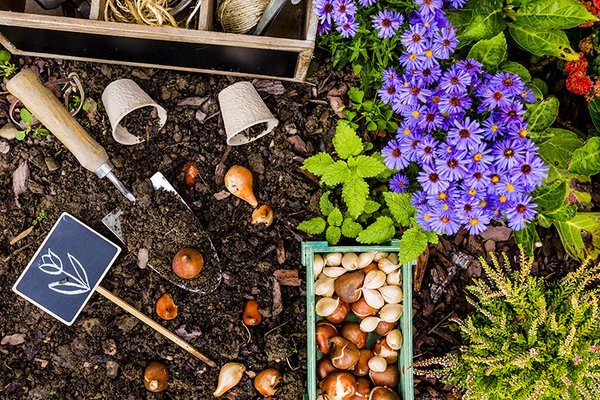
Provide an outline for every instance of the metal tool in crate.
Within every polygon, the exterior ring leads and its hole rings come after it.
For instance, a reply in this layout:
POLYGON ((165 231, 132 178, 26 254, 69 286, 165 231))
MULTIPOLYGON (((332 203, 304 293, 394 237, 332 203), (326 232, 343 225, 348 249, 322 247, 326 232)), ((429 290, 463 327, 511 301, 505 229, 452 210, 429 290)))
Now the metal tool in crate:
MULTIPOLYGON (((316 400, 317 387, 316 370, 317 354, 315 336, 316 315, 315 310, 315 296, 313 260, 316 253, 329 253, 336 252, 345 253, 352 252, 356 253, 373 252, 400 252, 399 241, 393 241, 388 245, 364 246, 329 246, 327 242, 302 242, 301 262, 306 267, 307 283, 307 356, 308 361, 307 372, 307 389, 308 393, 304 396, 304 400, 316 400)), ((400 320, 400 328, 402 332, 403 342, 398 361, 398 368, 400 372, 400 380, 398 392, 403 400, 414 400, 414 386, 412 370, 413 341, 412 332, 412 274, 416 259, 410 263, 402 265, 402 287, 404 294, 404 311, 400 320)))

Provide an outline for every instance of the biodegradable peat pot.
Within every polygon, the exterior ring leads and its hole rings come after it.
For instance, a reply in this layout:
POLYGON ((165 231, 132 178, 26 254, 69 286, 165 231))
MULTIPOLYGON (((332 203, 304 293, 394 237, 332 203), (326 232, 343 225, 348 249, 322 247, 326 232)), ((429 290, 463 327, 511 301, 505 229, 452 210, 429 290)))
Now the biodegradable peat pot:
POLYGON ((125 127, 120 124, 121 120, 127 115, 133 111, 145 107, 152 107, 156 108, 159 119, 159 124, 162 129, 167 119, 167 113, 165 109, 159 105, 131 79, 122 79, 111 82, 105 89, 102 95, 102 100, 111 124, 113 138, 119 143, 127 145, 133 145, 144 141, 141 137, 131 134, 125 127))
POLYGON ((254 87, 250 82, 242 81, 244 82, 238 82, 222 90, 218 95, 219 103, 224 123, 227 139, 227 144, 233 146, 246 144, 255 140, 271 132, 274 128, 278 126, 279 122, 273 115, 260 96, 254 87), (266 126, 261 132, 250 136, 245 133, 247 129, 265 122, 266 126))

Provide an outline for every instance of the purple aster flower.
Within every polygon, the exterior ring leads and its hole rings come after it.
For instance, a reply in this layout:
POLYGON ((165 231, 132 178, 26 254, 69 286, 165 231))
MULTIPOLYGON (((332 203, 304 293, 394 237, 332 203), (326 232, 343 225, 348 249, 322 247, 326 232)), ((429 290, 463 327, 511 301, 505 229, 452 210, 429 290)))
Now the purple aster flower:
POLYGON ((415 162, 419 160, 419 152, 418 147, 420 142, 422 138, 422 134, 416 132, 404 137, 404 140, 400 141, 400 146, 401 150, 406 158, 410 161, 415 162))
POLYGON ((490 183, 490 177, 489 172, 484 170, 480 171, 468 168, 468 175, 464 179, 464 183, 467 187, 474 188, 478 190, 487 190, 490 183))
POLYGON ((378 35, 379 38, 390 38, 394 36, 396 32, 400 27, 404 19, 400 13, 396 12, 392 12, 385 9, 381 11, 373 18, 372 23, 372 27, 379 30, 378 35))
POLYGON ((446 142, 443 142, 438 145, 436 152, 436 155, 441 159, 445 161, 447 161, 453 158, 455 158, 458 153, 457 149, 452 145, 446 142))
POLYGON ((516 124, 523 122, 523 115, 525 114, 525 110, 522 103, 519 101, 510 101, 507 105, 501 106, 499 116, 501 122, 507 125, 516 124))
POLYGON ((414 207, 418 207, 427 204, 427 195, 424 191, 420 190, 415 192, 414 192, 410 201, 410 204, 414 207))
POLYGON ((431 207, 425 205, 423 206, 418 207, 416 214, 416 218, 417 222, 423 229, 427 230, 431 230, 430 224, 432 215, 432 211, 431 207))
POLYGON ((487 229, 487 227, 490 222, 490 215, 482 210, 477 210, 472 212, 468 220, 465 225, 471 235, 475 235, 479 234, 487 229))
POLYGON ((400 64, 408 70, 414 69, 422 67, 423 57, 419 56, 419 54, 412 52, 406 52, 402 53, 399 59, 400 64))
POLYGON ((332 0, 315 0, 314 5, 314 11, 318 18, 321 23, 327 23, 331 30, 331 23, 333 19, 334 6, 332 0))
POLYGON ((334 9, 333 12, 333 17, 334 21, 338 23, 341 26, 346 22, 349 17, 354 16, 357 10, 355 3, 351 0, 334 0, 332 4, 334 9))
POLYGON ((356 34, 359 26, 359 24, 353 16, 349 16, 344 21, 339 24, 336 28, 341 34, 341 36, 345 38, 352 37, 356 34))
POLYGON ((519 94, 519 98, 524 101, 528 103, 535 103, 536 99, 536 98, 532 90, 528 88, 527 87, 524 91, 519 94))
POLYGON ((319 21, 317 31, 318 35, 322 36, 331 32, 332 27, 332 23, 328 21, 324 21, 324 22, 319 21))
POLYGON ((401 170, 405 168, 409 163, 408 158, 403 155, 399 143, 395 140, 390 140, 387 146, 382 149, 381 153, 385 164, 388 168, 392 169, 401 170))
POLYGON ((439 65, 439 62, 435 56, 432 48, 426 48, 424 52, 420 55, 420 66, 424 68, 432 68, 436 65, 439 65))
POLYGON ((410 135, 414 132, 416 132, 416 131, 412 129, 414 128, 405 122, 407 121, 403 121, 400 125, 396 133, 396 139, 398 139, 400 143, 401 142, 405 139, 403 138, 406 137, 410 135))
POLYGON ((423 25, 411 25, 409 30, 404 32, 401 37, 401 43, 407 47, 407 51, 413 53, 421 53, 425 51, 426 47, 427 36, 426 29, 423 25))
POLYGON ((382 102, 389 104, 394 102, 398 100, 398 83, 394 82, 388 82, 377 92, 382 102))
POLYGON ((474 187, 467 187, 469 188, 464 188, 459 191, 460 198, 466 199, 470 199, 474 201, 479 201, 479 200, 484 198, 487 194, 486 190, 484 189, 478 189, 474 187))
POLYGON ((427 132, 431 132, 441 127, 443 120, 442 116, 437 108, 438 107, 431 106, 427 108, 425 113, 421 115, 421 118, 418 123, 418 127, 425 130, 427 132))
POLYGON ((459 68, 454 66, 445 72, 444 72, 440 80, 440 88, 445 92, 449 94, 461 94, 466 93, 467 87, 471 82, 471 76, 466 72, 459 68))
POLYGON ((436 170, 439 171, 439 175, 443 180, 450 181, 457 181, 461 179, 467 175, 467 169, 465 165, 464 160, 460 159, 455 153, 455 156, 450 158, 446 160, 440 159, 436 159, 435 162, 436 170))
POLYGON ((487 171, 492 163, 494 159, 491 154, 492 150, 485 142, 482 142, 472 148, 463 158, 469 161, 468 162, 467 166, 469 170, 478 171, 487 171))
POLYGON ((427 193, 437 193, 444 190, 449 186, 449 182, 443 180, 438 173, 435 168, 425 167, 423 171, 419 172, 417 179, 423 188, 427 193))
POLYGON ((399 75, 398 71, 392 68, 388 68, 383 71, 383 79, 384 85, 391 83, 400 84, 401 82, 400 73, 399 75))
POLYGON ((466 0, 448 0, 447 3, 450 8, 459 9, 465 6, 466 0))
POLYGON ((455 202, 453 211, 457 216, 460 223, 466 223, 470 217, 473 212, 482 209, 478 205, 478 200, 471 198, 460 198, 455 202))
POLYGON ((406 103, 408 105, 416 105, 420 103, 425 103, 431 94, 431 90, 423 88, 416 82, 414 81, 407 86, 403 85, 399 88, 398 93, 398 97, 399 101, 406 103))
POLYGON ((497 72, 491 79, 489 83, 491 86, 503 88, 504 92, 511 96, 517 96, 525 90, 525 86, 518 75, 505 72, 497 72))
POLYGON ((513 167, 510 172, 513 177, 524 184, 526 189, 532 190, 541 184, 543 179, 548 176, 548 167, 544 164, 543 160, 534 153, 527 152, 523 160, 520 164, 513 167))
POLYGON ((498 136, 503 135, 505 131, 503 127, 501 127, 496 119, 495 114, 493 113, 482 123, 483 135, 484 139, 490 141, 494 141, 498 136))
POLYGON ((441 98, 439 105, 439 109, 441 113, 446 114, 457 114, 462 113, 467 111, 471 108, 472 102, 470 96, 454 94, 456 95, 450 95, 444 94, 441 98))
POLYGON ((425 114, 427 110, 426 106, 422 105, 410 105, 406 104, 399 113, 405 117, 405 122, 407 126, 411 127, 411 131, 418 131, 418 124, 421 118, 421 116, 425 114))
POLYGON ((495 190, 497 194, 505 197, 510 201, 514 200, 524 191, 524 187, 521 181, 515 178, 514 176, 510 175, 501 183, 497 185, 495 190))
POLYGON ((428 14, 426 15, 422 13, 416 12, 418 11, 414 11, 409 14, 409 21, 410 25, 422 25, 426 30, 426 34, 428 37, 432 37, 434 32, 439 28, 438 25, 435 14, 428 14))
POLYGON ((502 184, 505 179, 507 179, 504 175, 500 173, 503 171, 499 171, 493 170, 491 172, 490 170, 489 182, 488 193, 495 193, 497 187, 502 184))
POLYGON ((376 0, 358 0, 359 4, 364 7, 367 7, 373 5, 378 1, 376 0))
POLYGON ((482 98, 482 106, 488 107, 486 108, 491 111, 498 107, 504 107, 510 103, 510 98, 503 88, 497 87, 490 87, 488 86, 483 93, 482 98))
POLYGON ((523 139, 527 137, 528 133, 528 123, 523 121, 519 123, 510 125, 508 128, 508 136, 514 139, 523 139))
POLYGON ((438 64, 433 66, 425 68, 426 67, 418 68, 414 69, 414 76, 419 84, 426 85, 430 85, 438 81, 442 73, 441 69, 438 64))
POLYGON ((480 134, 484 131, 480 127, 479 123, 475 120, 471 120, 468 116, 462 121, 454 121, 454 127, 449 130, 447 137, 448 142, 456 146, 457 149, 462 150, 470 150, 476 148, 481 142, 481 138, 480 134))
POLYGON ((495 165, 499 168, 507 171, 518 165, 522 164, 524 160, 525 154, 523 147, 517 140, 510 139, 506 139, 499 142, 496 142, 493 147, 492 154, 495 158, 495 165))
POLYGON ((443 0, 414 0, 414 4, 419 5, 419 13, 424 15, 428 15, 435 14, 436 10, 441 10, 443 6, 443 0))
POLYGON ((431 229, 439 234, 444 234, 451 235, 456 233, 460 229, 460 225, 457 220, 456 216, 452 215, 452 213, 447 213, 442 210, 435 209, 432 213, 430 221, 430 225, 431 229))
POLYGON ((463 60, 458 63, 458 68, 466 72, 473 78, 479 75, 482 71, 483 64, 471 58, 465 60, 463 60))
POLYGON ((401 193, 406 191, 408 187, 409 183, 408 179, 405 174, 400 173, 396 173, 391 179, 389 183, 389 189, 397 193, 401 193))
POLYGON ((520 194, 514 203, 506 212, 509 227, 515 230, 520 230, 524 228, 526 223, 532 220, 536 213, 535 209, 537 206, 536 204, 531 202, 532 198, 525 194, 520 194))
POLYGON ((433 40, 434 45, 433 49, 435 57, 439 59, 446 59, 450 58, 450 54, 453 53, 458 43, 454 29, 450 29, 444 26, 440 31, 435 33, 433 40))

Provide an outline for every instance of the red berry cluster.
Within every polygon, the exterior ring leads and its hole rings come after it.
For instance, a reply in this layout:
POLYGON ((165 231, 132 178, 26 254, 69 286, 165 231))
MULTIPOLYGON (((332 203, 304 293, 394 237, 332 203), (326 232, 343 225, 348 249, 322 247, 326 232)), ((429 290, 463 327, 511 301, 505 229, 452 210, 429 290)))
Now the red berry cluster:
POLYGON ((566 86, 569 91, 576 94, 585 95, 589 93, 592 87, 593 83, 587 73, 588 62, 583 53, 579 52, 579 60, 573 61, 567 61, 565 64, 565 69, 568 74, 566 82, 566 86))

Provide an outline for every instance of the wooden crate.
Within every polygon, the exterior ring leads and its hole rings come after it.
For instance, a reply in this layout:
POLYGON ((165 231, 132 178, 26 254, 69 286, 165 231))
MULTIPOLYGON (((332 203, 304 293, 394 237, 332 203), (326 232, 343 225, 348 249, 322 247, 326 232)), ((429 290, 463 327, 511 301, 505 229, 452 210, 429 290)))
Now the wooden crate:
POLYGON ((201 8, 198 29, 188 29, 168 27, 155 27, 102 21, 103 0, 93 0, 90 19, 69 18, 61 16, 25 13, 26 0, 0 0, 0 44, 15 54, 99 62, 240 76, 273 78, 294 81, 304 81, 314 49, 317 21, 312 12, 312 0, 304 0, 303 16, 301 20, 296 19, 297 32, 289 32, 285 25, 291 22, 285 20, 286 10, 293 6, 288 3, 278 19, 264 36, 224 33, 213 30, 213 17, 217 0, 205 0, 201 8))

